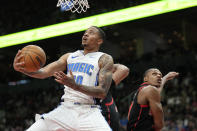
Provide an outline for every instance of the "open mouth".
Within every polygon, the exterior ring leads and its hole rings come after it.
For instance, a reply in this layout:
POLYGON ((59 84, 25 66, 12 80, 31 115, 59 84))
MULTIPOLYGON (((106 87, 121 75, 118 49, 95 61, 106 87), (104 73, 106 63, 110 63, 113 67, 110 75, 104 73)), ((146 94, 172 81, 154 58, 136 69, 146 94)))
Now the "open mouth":
POLYGON ((162 81, 163 80, 159 79, 156 81, 160 84, 162 81))

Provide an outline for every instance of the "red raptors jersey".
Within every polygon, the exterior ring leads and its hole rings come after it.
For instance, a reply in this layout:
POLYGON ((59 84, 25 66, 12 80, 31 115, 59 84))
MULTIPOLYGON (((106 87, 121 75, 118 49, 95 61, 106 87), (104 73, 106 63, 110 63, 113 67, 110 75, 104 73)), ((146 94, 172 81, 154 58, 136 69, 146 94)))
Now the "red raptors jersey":
POLYGON ((133 100, 130 106, 128 116, 128 121, 129 119, 127 126, 127 131, 154 131, 153 125, 154 125, 153 117, 150 115, 149 114, 150 110, 149 105, 141 105, 137 103, 137 97, 139 93, 140 90, 145 87, 149 85, 145 83, 144 82, 136 92, 133 98, 133 100))

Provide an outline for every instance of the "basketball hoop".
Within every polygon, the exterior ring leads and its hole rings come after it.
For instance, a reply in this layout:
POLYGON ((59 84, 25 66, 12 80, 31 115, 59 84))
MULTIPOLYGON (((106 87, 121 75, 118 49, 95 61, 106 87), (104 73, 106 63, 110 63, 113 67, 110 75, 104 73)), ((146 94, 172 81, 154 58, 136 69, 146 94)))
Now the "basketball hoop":
POLYGON ((77 13, 86 12, 89 7, 88 0, 58 0, 57 7, 59 7, 62 9, 60 10, 67 11, 71 11, 72 13, 77 12, 77 13))

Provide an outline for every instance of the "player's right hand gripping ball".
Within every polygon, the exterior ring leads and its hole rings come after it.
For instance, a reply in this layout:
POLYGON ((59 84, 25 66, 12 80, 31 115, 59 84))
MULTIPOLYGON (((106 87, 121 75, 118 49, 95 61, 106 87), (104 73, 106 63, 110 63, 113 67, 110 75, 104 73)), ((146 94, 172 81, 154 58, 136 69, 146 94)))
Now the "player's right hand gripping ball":
POLYGON ((24 71, 29 72, 35 72, 44 66, 46 62, 46 55, 44 51, 41 47, 34 45, 27 45, 29 46, 25 46, 21 51, 22 51, 23 58, 19 60, 21 61, 19 62, 24 62, 24 71))

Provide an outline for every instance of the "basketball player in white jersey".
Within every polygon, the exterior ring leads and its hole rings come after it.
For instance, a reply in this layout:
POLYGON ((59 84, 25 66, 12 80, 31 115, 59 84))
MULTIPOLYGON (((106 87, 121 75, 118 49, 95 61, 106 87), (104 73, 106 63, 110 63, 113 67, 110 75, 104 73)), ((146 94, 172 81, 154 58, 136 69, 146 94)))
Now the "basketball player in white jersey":
POLYGON ((23 73, 31 77, 43 79, 54 75, 56 81, 64 85, 65 85, 64 94, 62 97, 61 105, 52 111, 48 113, 42 115, 42 119, 37 120, 27 131, 109 131, 111 130, 109 126, 102 115, 98 105, 96 103, 96 98, 104 99, 106 96, 110 87, 112 79, 113 60, 111 56, 107 54, 98 51, 101 44, 103 43, 105 35, 103 31, 99 27, 92 26, 85 32, 82 38, 82 45, 84 46, 84 50, 79 50, 73 53, 68 53, 59 58, 58 60, 42 68, 36 72, 32 73, 28 73, 24 71, 24 63, 19 61, 23 57, 20 50, 19 51, 16 56, 13 65, 15 70, 23 73), (63 71, 67 70, 67 76, 63 71))

